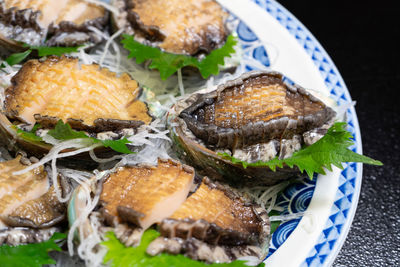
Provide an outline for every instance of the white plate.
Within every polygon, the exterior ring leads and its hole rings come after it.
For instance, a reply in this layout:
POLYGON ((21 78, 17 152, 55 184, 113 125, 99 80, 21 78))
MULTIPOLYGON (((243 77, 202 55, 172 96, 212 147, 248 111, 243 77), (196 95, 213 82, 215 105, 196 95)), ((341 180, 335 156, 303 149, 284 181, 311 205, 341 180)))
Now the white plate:
MULTIPOLYGON (((356 210, 362 178, 362 165, 354 163, 344 164, 344 170, 336 169, 326 175, 320 175, 313 181, 306 179, 289 186, 279 198, 280 206, 286 207, 284 213, 305 211, 305 215, 300 219, 296 219, 285 222, 274 232, 270 246, 270 252, 265 262, 267 266, 330 266, 333 262, 345 240, 356 210)), ((217 0, 236 17, 236 28, 240 41, 248 56, 255 58, 260 62, 260 66, 242 64, 243 70, 248 70, 266 67, 283 73, 292 81, 306 88, 328 95, 340 105, 352 102, 349 93, 338 71, 329 56, 309 31, 290 13, 277 2, 269 0, 217 0)), ((355 143, 352 150, 362 154, 361 140, 358 122, 354 108, 350 108, 347 113, 348 130, 354 135, 355 143)))

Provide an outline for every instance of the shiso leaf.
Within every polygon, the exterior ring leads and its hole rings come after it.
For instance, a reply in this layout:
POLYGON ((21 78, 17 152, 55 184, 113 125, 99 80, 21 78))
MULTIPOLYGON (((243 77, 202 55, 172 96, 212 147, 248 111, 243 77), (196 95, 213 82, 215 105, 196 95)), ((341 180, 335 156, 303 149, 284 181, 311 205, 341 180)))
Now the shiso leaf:
POLYGON ((198 69, 205 80, 211 75, 217 75, 219 72, 219 66, 224 65, 225 57, 230 57, 235 52, 234 47, 237 43, 237 39, 233 35, 229 35, 224 45, 220 48, 214 50, 203 59, 199 61, 196 57, 175 54, 162 51, 158 48, 145 45, 135 41, 133 36, 124 34, 121 42, 130 53, 128 57, 131 58, 135 58, 137 63, 140 64, 148 60, 151 61, 149 68, 159 70, 161 79, 165 80, 182 68, 188 66, 194 67, 198 69))
POLYGON ((55 233, 49 240, 44 242, 32 244, 23 245, 15 246, 10 246, 6 245, 0 246, 0 265, 3 267, 39 267, 45 264, 56 264, 56 261, 47 254, 51 251, 61 251, 61 248, 55 243, 58 241, 66 238, 66 234, 60 233, 55 233))
POLYGON ((315 143, 294 153, 291 157, 284 159, 275 158, 267 162, 260 161, 255 163, 248 163, 233 157, 226 153, 219 153, 220 156, 231 161, 236 164, 242 164, 243 168, 252 167, 259 167, 264 166, 269 168, 274 171, 278 168, 282 168, 285 164, 291 168, 297 166, 302 173, 305 171, 312 180, 314 173, 325 174, 325 168, 331 171, 333 165, 343 170, 342 162, 359 162, 367 164, 382 166, 383 164, 381 161, 375 160, 363 155, 358 154, 347 148, 355 143, 352 140, 353 136, 346 129, 347 124, 343 122, 337 122, 329 129, 325 136, 315 143))
POLYGON ((77 131, 73 130, 69 124, 65 123, 61 120, 59 120, 56 125, 54 129, 49 130, 48 134, 58 140, 68 140, 80 138, 89 138, 85 133, 81 131, 77 131))
MULTIPOLYGON (((22 46, 27 48, 27 50, 23 52, 11 54, 10 56, 5 59, 8 65, 12 66, 16 64, 20 63, 25 59, 31 54, 33 50, 37 51, 39 57, 49 56, 52 55, 61 56, 68 53, 77 52, 80 47, 81 46, 73 47, 58 47, 36 46, 31 46, 27 44, 22 44, 24 45, 22 46)), ((0 64, 0 68, 5 68, 4 64, 0 64)))
POLYGON ((58 140, 68 140, 82 138, 86 138, 92 140, 93 144, 97 143, 101 143, 104 147, 108 147, 119 153, 129 154, 134 153, 125 145, 131 142, 125 138, 117 140, 101 140, 91 137, 87 136, 85 132, 73 130, 69 124, 65 123, 61 120, 59 120, 54 128, 47 133, 58 140))
MULTIPOLYGON (((33 50, 29 49, 25 51, 24 52, 11 54, 10 56, 5 59, 8 65, 12 66, 21 62, 26 58, 29 56, 32 51, 33 50)), ((5 67, 4 66, 2 63, 1 68, 5 67)))
POLYGON ((39 57, 49 56, 52 55, 61 56, 64 54, 72 53, 74 52, 78 52, 78 50, 80 47, 81 46, 73 47, 58 47, 38 46, 29 46, 28 44, 28 47, 32 50, 36 50, 38 54, 39 57))
MULTIPOLYGON (((283 222, 279 221, 270 221, 270 233, 271 237, 272 235, 277 229, 281 224, 283 222)), ((277 211, 273 210, 268 214, 269 217, 274 216, 280 215, 281 214, 277 211)))
POLYGON ((132 143, 126 138, 125 138, 117 140, 100 140, 93 138, 94 139, 97 141, 100 141, 103 145, 104 147, 108 148, 108 147, 112 149, 117 152, 125 154, 130 154, 134 153, 125 145, 132 143))
MULTIPOLYGON (((139 267, 143 266, 150 267, 166 266, 173 267, 184 267, 188 266, 195 267, 204 267, 208 266, 213 267, 223 267, 227 266, 236 267, 246 267, 245 261, 235 261, 231 263, 212 264, 208 264, 198 261, 193 260, 182 255, 174 255, 163 253, 156 256, 151 256, 146 253, 146 250, 149 244, 160 235, 156 230, 150 229, 145 231, 142 237, 141 242, 138 247, 127 247, 118 240, 113 232, 109 232, 105 235, 108 240, 100 243, 108 249, 108 251, 103 260, 103 264, 110 264, 111 267, 139 267)), ((264 263, 260 263, 260 267, 264 266, 264 263)))
POLYGON ((23 139, 28 141, 39 142, 43 141, 43 139, 35 134, 36 132, 41 126, 40 124, 35 124, 31 131, 24 131, 20 129, 16 126, 13 126, 17 133, 19 137, 23 138, 23 139))
MULTIPOLYGON (((96 138, 90 137, 83 131, 77 131, 73 130, 69 124, 59 120, 56 125, 54 129, 49 130, 47 134, 58 140, 63 141, 75 139, 87 139, 91 140, 92 144, 101 143, 104 147, 108 147, 112 149, 117 152, 125 154, 130 154, 134 153, 126 146, 131 142, 126 138, 115 140, 100 140, 96 138)), ((44 140, 35 134, 36 130, 41 127, 40 124, 35 124, 34 128, 30 131, 24 131, 15 126, 18 136, 28 141, 40 142, 44 140)))

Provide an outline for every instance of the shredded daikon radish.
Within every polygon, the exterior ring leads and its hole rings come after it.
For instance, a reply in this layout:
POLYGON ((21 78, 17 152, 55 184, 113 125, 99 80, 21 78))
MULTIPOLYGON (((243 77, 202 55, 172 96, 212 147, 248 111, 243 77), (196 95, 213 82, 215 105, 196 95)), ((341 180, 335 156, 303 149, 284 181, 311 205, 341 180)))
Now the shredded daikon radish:
MULTIPOLYGON (((124 29, 120 29, 120 30, 113 34, 107 41, 105 45, 103 54, 100 59, 99 64, 101 66, 102 66, 105 58, 108 52, 109 48, 111 44, 111 43, 115 44, 114 39, 118 37, 118 36, 122 34, 123 30, 124 29)), ((118 48, 118 46, 116 45, 114 45, 114 49, 117 50, 118 48)))
POLYGON ((86 266, 101 266, 105 255, 107 252, 107 248, 98 244, 103 241, 102 235, 96 230, 100 228, 100 223, 96 216, 91 215, 89 220, 87 220, 90 224, 90 225, 93 230, 89 235, 82 239, 77 249, 78 254, 80 258, 84 260, 86 266))
POLYGON ((120 155, 116 155, 109 158, 98 158, 95 154, 94 150, 90 150, 92 151, 89 151, 89 154, 92 160, 99 163, 105 163, 119 159, 120 159, 124 156, 120 155))
POLYGON ((285 181, 276 185, 268 187, 261 187, 247 188, 243 189, 243 192, 252 198, 252 199, 269 213, 270 211, 274 210, 275 205, 278 194, 280 192, 290 184, 290 182, 289 181, 285 181))
POLYGON ((305 212, 296 212, 298 213, 294 213, 283 215, 270 216, 270 221, 279 221, 283 222, 286 221, 300 218, 304 216, 305 214, 305 212))
POLYGON ((347 102, 338 106, 334 106, 333 108, 336 112, 337 114, 336 116, 336 120, 341 121, 346 121, 345 115, 346 115, 347 110, 356 105, 356 101, 351 101, 353 102, 347 102))
POLYGON ((59 158, 69 157, 92 150, 97 147, 101 146, 101 144, 93 144, 90 140, 84 139, 75 139, 59 143, 58 145, 53 146, 49 153, 38 162, 31 165, 22 170, 13 173, 13 175, 20 175, 26 173, 39 167, 46 163, 51 161, 51 177, 56 195, 59 201, 63 203, 68 201, 70 196, 62 197, 62 193, 58 185, 58 174, 56 164, 56 160, 59 158), (64 149, 76 149, 70 152, 60 153, 64 149))
POLYGON ((258 257, 252 256, 247 256, 243 257, 237 258, 238 261, 244 261, 247 266, 258 266, 260 263, 260 259, 258 257))
MULTIPOLYGON (((78 201, 84 201, 85 205, 83 209, 79 215, 73 223, 70 228, 67 239, 68 249, 70 256, 74 255, 74 251, 73 240, 76 230, 78 230, 80 241, 84 241, 88 232, 83 229, 89 221, 88 219, 90 214, 97 205, 100 198, 101 192, 101 187, 96 186, 102 180, 111 172, 116 168, 108 171, 98 172, 95 171, 95 175, 92 179, 86 180, 80 184, 79 191, 76 196, 78 201), (92 198, 92 194, 95 190, 93 200, 92 198)), ((87 243, 83 243, 83 247, 80 250, 78 246, 78 251, 81 251, 80 256, 83 256, 84 251, 87 252, 86 248, 88 247, 87 243)), ((94 237, 100 237, 100 235, 96 232, 89 234, 94 234, 94 237)), ((97 228, 93 227, 93 230, 97 231, 97 228)), ((99 239, 96 240, 99 241, 99 239)))
POLYGON ((185 93, 182 77, 182 73, 181 69, 178 69, 177 73, 178 77, 178 83, 181 97, 182 96, 186 95, 185 94, 185 93))

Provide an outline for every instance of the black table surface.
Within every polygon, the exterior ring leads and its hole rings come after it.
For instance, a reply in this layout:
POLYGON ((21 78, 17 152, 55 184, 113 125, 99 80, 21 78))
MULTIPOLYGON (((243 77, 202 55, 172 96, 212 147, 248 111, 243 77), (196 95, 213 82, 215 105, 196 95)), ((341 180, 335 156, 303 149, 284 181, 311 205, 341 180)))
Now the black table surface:
POLYGON ((278 1, 297 17, 315 36, 331 57, 342 75, 353 99, 357 101, 356 109, 360 125, 364 154, 380 160, 384 163, 384 167, 364 166, 362 188, 356 214, 348 236, 333 266, 400 266, 400 177, 398 168, 400 160, 400 92, 399 53, 400 27, 398 9, 389 3, 395 1, 332 1, 308 0, 296 1, 282 0, 278 1))

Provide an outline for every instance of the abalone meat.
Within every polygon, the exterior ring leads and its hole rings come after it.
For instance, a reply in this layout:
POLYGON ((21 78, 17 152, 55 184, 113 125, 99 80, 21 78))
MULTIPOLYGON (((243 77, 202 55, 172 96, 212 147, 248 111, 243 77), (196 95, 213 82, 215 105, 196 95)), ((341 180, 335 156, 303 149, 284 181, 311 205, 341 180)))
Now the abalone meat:
MULTIPOLYGON (((0 244, 8 244, 15 245, 23 243, 40 242, 50 237, 56 230, 56 226, 66 218, 66 204, 59 201, 56 195, 54 185, 52 185, 43 166, 20 175, 14 175, 13 173, 22 170, 28 166, 24 164, 30 164, 29 159, 19 156, 13 160, 0 163, 0 244)), ((67 190, 68 188, 60 188, 60 190, 67 190)), ((67 191, 63 192, 67 195, 67 191)))
POLYGON ((242 257, 252 256, 262 260, 267 252, 270 230, 269 218, 265 210, 253 203, 237 191, 225 185, 213 182, 205 176, 200 186, 170 217, 162 221, 159 228, 161 236, 151 243, 146 251, 152 256, 162 252, 176 254, 181 253, 193 259, 211 262, 230 262, 242 257))
POLYGON ((171 134, 175 142, 178 153, 183 159, 206 172, 217 172, 216 177, 220 176, 229 182, 244 184, 258 184, 272 185, 297 173, 299 169, 286 167, 280 169, 276 172, 272 172, 269 168, 249 166, 245 168, 239 163, 234 163, 220 155, 224 153, 235 158, 248 163, 265 162, 277 157, 282 159, 289 157, 296 151, 300 150, 304 144, 310 145, 310 138, 304 138, 312 132, 318 135, 313 142, 321 138, 333 121, 336 112, 301 87, 285 83, 281 74, 274 72, 254 71, 244 74, 237 79, 219 86, 216 90, 204 94, 196 93, 178 103, 170 114, 170 119, 172 127, 171 134))
POLYGON ((159 160, 158 165, 154 166, 122 167, 108 177, 104 183, 102 193, 100 199, 103 214, 112 223, 116 223, 125 222, 133 224, 143 229, 146 229, 155 223, 159 222, 164 218, 170 216, 186 199, 193 184, 194 175, 194 171, 191 167, 183 165, 178 162, 171 160, 159 160))
POLYGON ((113 18, 115 25, 118 29, 122 29, 129 34, 134 34, 136 39, 148 45, 156 46, 167 52, 178 54, 195 55, 206 54, 224 44, 228 34, 225 24, 228 15, 217 2, 210 0, 202 0, 198 1, 190 0, 186 1, 138 0, 114 0, 114 5, 120 9, 120 15, 113 18))
POLYGON ((61 1, 41 0, 0 0, 0 45, 6 50, 11 50, 11 52, 22 49, 20 42, 35 46, 75 46, 87 43, 97 43, 103 40, 101 36, 89 27, 94 27, 103 32, 108 20, 108 12, 102 7, 83 0, 65 0, 61 1))
POLYGON ((137 99, 141 91, 136 81, 125 73, 119 76, 112 72, 95 64, 86 65, 80 64, 77 58, 59 57, 54 56, 43 60, 31 60, 25 63, 16 75, 11 80, 11 85, 5 91, 4 112, 1 117, 2 133, 11 139, 16 139, 16 146, 28 152, 35 154, 32 146, 36 146, 40 153, 46 152, 46 148, 43 144, 31 145, 17 136, 11 122, 23 129, 30 129, 38 122, 42 128, 35 133, 38 134, 46 129, 52 129, 60 119, 69 124, 73 129, 87 131, 89 135, 102 139, 120 138, 130 133, 132 135, 139 126, 150 123, 153 119, 148 113, 147 105, 137 99))

